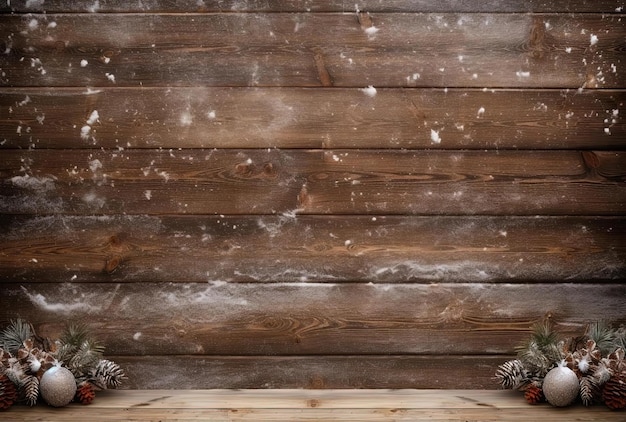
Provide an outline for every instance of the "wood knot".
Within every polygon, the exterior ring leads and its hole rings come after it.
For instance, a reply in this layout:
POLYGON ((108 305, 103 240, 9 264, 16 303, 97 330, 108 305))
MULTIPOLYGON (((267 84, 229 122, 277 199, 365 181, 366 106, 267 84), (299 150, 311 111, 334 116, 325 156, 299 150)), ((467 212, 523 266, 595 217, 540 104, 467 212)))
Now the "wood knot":
POLYGON ((308 400, 307 401, 307 407, 314 408, 320 407, 321 406, 321 402, 319 400, 315 399, 310 399, 308 400))
POLYGON ((246 177, 250 177, 254 171, 254 167, 251 163, 247 162, 245 163, 240 163, 235 166, 235 173, 242 176, 246 177))
POLYGON ((314 375, 311 379, 309 385, 310 383, 310 388, 317 389, 321 389, 325 388, 325 382, 323 378, 319 375, 314 375))
POLYGON ((542 18, 538 17, 533 20, 533 23, 529 35, 528 46, 528 50, 532 58, 537 59, 543 59, 549 49, 549 35, 546 28, 546 22, 542 18))
POLYGON ((104 272, 108 274, 112 273, 119 267, 122 262, 122 258, 119 256, 113 256, 105 261, 104 272))
POLYGON ((269 162, 263 165, 263 172, 266 177, 275 178, 277 174, 276 169, 275 169, 273 164, 269 162))
POLYGON ((600 161, 598 155, 591 151, 583 151, 582 154, 582 158, 585 165, 588 169, 597 169, 600 165, 600 161))

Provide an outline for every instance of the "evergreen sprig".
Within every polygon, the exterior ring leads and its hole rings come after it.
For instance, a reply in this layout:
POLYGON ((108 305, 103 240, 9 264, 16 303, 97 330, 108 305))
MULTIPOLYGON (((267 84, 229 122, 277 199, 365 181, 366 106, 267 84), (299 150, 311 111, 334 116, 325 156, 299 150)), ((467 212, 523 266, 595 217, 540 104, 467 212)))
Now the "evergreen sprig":
POLYGON ((33 336, 33 331, 31 325, 27 322, 19 318, 16 320, 11 320, 10 324, 0 335, 0 346, 5 350, 15 355, 19 348, 23 346, 25 341, 33 336))

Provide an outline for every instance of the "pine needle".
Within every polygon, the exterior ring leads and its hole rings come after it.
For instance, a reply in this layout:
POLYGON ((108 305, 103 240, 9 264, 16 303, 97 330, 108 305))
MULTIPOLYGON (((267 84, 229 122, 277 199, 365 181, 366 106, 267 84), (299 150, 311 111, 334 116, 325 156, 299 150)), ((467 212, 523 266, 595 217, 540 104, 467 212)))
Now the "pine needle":
POLYGON ((16 354, 19 348, 23 347, 24 342, 32 336, 32 329, 30 324, 23 320, 18 318, 17 320, 12 320, 10 325, 0 334, 0 346, 11 353, 16 354))
POLYGON ((616 337, 615 330, 605 321, 598 321, 588 326, 588 333, 589 338, 595 341, 597 347, 603 355, 609 354, 617 348, 615 343, 616 337))
POLYGON ((533 325, 533 331, 528 342, 517 348, 518 354, 518 358, 533 375, 542 377, 563 358, 558 345, 558 334, 554 331, 550 321, 544 321, 533 325))

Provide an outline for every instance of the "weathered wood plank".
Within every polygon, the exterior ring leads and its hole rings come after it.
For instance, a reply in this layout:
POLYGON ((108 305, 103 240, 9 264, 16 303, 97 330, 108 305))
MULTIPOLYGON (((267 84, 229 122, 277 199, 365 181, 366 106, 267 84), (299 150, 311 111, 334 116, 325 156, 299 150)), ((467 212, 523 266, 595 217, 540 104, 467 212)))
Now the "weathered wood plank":
POLYGON ((560 149, 626 149, 626 124, 620 113, 626 99, 625 91, 593 90, 561 92, 553 90, 455 90, 379 89, 373 98, 358 89, 221 88, 196 87, 192 88, 104 88, 99 90, 48 88, 0 89, 0 148, 274 148, 369 148, 560 149), (436 131, 439 141, 434 143, 431 130, 436 131))
POLYGON ((0 6, 0 12, 26 13, 31 12, 57 13, 61 12, 120 13, 136 12, 143 13, 191 13, 224 12, 342 12, 348 13, 357 11, 370 12, 462 12, 470 13, 483 12, 509 13, 514 12, 549 12, 574 13, 578 12, 621 13, 625 4, 619 0, 597 0, 593 2, 574 0, 554 0, 547 2, 539 0, 511 1, 494 0, 468 1, 441 0, 436 2, 425 0, 410 1, 402 0, 361 0, 355 3, 343 0, 317 0, 312 2, 305 0, 278 1, 256 0, 204 0, 197 3, 171 0, 143 0, 139 2, 131 2, 124 0, 95 1, 91 0, 75 0, 69 3, 63 0, 30 1, 26 0, 12 0, 0 6))
POLYGON ((129 378, 124 385, 132 389, 150 389, 173 388, 179 389, 202 388, 313 388, 318 389, 341 388, 455 388, 497 389, 493 376, 498 366, 511 357, 507 356, 377 356, 277 356, 223 357, 175 355, 138 357, 126 356, 111 356, 113 360, 123 367, 129 378), (159 373, 168 375, 154 376, 159 373))
POLYGON ((113 150, 5 150, 0 165, 0 213, 111 214, 268 214, 298 211, 303 214, 403 214, 448 215, 486 214, 493 215, 623 215, 626 207, 626 156, 623 152, 529 151, 414 151, 392 150, 266 150, 113 150))
POLYGON ((5 413, 15 421, 46 420, 55 420, 62 416, 64 421, 76 421, 93 420, 104 421, 126 419, 137 421, 174 420, 178 421, 205 420, 230 422, 237 421, 309 421, 330 420, 353 421, 413 421, 417 420, 458 421, 478 420, 483 421, 511 421, 548 420, 558 422, 568 422, 577 420, 594 421, 623 421, 622 412, 612 412, 603 406, 584 407, 578 404, 567 408, 555 408, 546 404, 529 407, 518 392, 469 389, 465 390, 352 390, 273 390, 257 389, 252 391, 242 390, 160 390, 115 391, 111 390, 98 393, 96 400, 89 406, 74 404, 58 409, 42 405, 32 408, 24 406, 14 406, 5 413))
POLYGON ((42 282, 46 283, 69 282, 284 282, 299 281, 322 282, 345 282, 356 281, 382 283, 415 282, 547 282, 566 280, 570 282, 617 282, 626 280, 626 221, 622 218, 578 217, 475 217, 309 216, 296 214, 276 216, 174 216, 170 217, 128 216, 98 217, 52 216, 48 217, 4 216, 0 221, 0 283, 42 282))
POLYGON ((621 68, 626 32, 621 15, 492 14, 375 14, 361 19, 355 14, 284 13, 252 14, 51 14, 26 16, 0 15, 0 39, 6 52, 0 59, 2 86, 292 86, 389 87, 465 87, 616 88, 624 85, 621 68))
POLYGON ((2 284, 1 322, 19 316, 32 322, 40 335, 58 338, 68 321, 87 320, 112 355, 180 354, 207 355, 357 355, 422 354, 426 355, 511 354, 516 346, 527 339, 532 324, 550 315, 556 322, 556 328, 565 336, 580 335, 587 323, 601 319, 624 324, 624 303, 626 284, 501 284, 479 283, 399 284, 369 283, 205 283, 40 283, 2 284))

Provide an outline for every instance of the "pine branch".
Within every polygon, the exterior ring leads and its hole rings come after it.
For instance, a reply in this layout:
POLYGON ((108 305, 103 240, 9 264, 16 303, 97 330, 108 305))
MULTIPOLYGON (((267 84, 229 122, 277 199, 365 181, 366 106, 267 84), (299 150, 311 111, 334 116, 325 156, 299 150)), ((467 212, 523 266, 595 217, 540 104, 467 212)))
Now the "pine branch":
POLYGON ((611 326, 604 321, 597 321, 589 326, 588 331, 588 335, 591 340, 595 341, 597 347, 603 355, 609 354, 616 349, 615 340, 616 339, 615 330, 611 328, 611 326))
POLYGON ((33 331, 31 325, 25 321, 19 318, 16 320, 12 320, 10 325, 0 334, 0 346, 7 351, 13 354, 16 354, 19 348, 23 346, 24 342, 32 336, 33 331))

